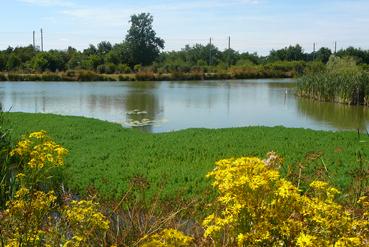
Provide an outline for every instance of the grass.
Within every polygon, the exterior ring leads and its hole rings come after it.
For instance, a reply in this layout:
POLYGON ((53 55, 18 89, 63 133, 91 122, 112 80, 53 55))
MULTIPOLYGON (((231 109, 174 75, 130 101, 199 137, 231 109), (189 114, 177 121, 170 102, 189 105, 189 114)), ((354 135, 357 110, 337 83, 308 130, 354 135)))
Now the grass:
POLYGON ((362 149, 365 154, 369 154, 369 144, 365 142, 366 136, 361 136, 360 142, 356 132, 327 132, 302 129, 290 129, 282 127, 251 127, 227 129, 191 129, 175 132, 155 134, 143 133, 137 130, 123 128, 119 125, 98 120, 76 117, 69 117, 46 114, 6 113, 12 128, 13 140, 19 139, 22 134, 42 129, 48 131, 51 137, 71 151, 66 160, 67 165, 63 171, 66 185, 76 191, 83 192, 89 189, 94 188, 107 198, 119 198, 126 192, 131 180, 148 182, 148 197, 160 191, 163 198, 172 199, 178 195, 184 198, 203 196, 210 182, 205 178, 206 173, 214 168, 214 162, 220 159, 233 157, 248 156, 255 156, 264 157, 267 152, 274 150, 285 158, 285 164, 282 170, 283 174, 296 182, 300 180, 305 183, 311 182, 313 178, 326 178, 335 185, 342 189, 347 190, 352 182, 352 174, 357 167, 356 156, 357 150, 362 149), (299 167, 303 167, 299 178, 299 167))
POLYGON ((16 72, 8 73, 0 73, 0 81, 162 81, 169 80, 173 81, 192 80, 212 80, 235 79, 251 79, 274 78, 291 78, 295 76, 295 71, 284 71, 280 69, 266 68, 259 66, 254 68, 244 68, 242 67, 234 68, 229 71, 208 73, 202 72, 189 72, 155 73, 152 71, 143 71, 135 73, 125 74, 101 74, 93 71, 83 70, 60 72, 52 72, 25 74, 16 72))
POLYGON ((369 106, 369 73, 359 72, 357 73, 338 73, 334 74, 326 73, 320 73, 308 75, 301 77, 298 82, 298 94, 301 96, 310 98, 321 101, 326 101, 354 105, 362 105, 369 106))

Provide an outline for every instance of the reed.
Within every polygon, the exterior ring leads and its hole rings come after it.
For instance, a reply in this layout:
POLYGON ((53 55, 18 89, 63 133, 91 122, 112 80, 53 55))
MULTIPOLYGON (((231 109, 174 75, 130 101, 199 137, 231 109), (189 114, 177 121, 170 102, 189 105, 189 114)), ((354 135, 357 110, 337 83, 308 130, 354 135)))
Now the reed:
POLYGON ((306 75, 298 79, 298 95, 304 97, 310 98, 321 101, 325 101, 353 105, 362 105, 369 106, 369 73, 361 71, 359 72, 353 72, 337 73, 325 72, 306 75))

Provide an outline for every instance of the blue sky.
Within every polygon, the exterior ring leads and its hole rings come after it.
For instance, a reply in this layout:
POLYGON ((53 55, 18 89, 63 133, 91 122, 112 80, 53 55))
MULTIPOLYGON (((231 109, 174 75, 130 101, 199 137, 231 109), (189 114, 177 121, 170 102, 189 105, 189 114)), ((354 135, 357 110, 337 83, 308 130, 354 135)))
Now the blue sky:
POLYGON ((39 39, 39 29, 43 27, 45 34, 45 49, 65 49, 70 45, 79 49, 87 47, 89 43, 96 44, 104 39, 114 43, 122 41, 129 26, 129 17, 133 14, 143 12, 151 12, 154 17, 154 28, 159 36, 166 40, 166 50, 177 50, 188 44, 200 43, 205 45, 211 36, 216 46, 223 50, 227 45, 227 37, 231 36, 232 48, 242 51, 257 52, 261 54, 267 54, 269 50, 282 48, 290 44, 300 43, 306 51, 311 51, 314 41, 318 47, 323 46, 333 48, 335 39, 338 43, 338 47, 343 48, 351 45, 369 50, 369 0, 187 0, 183 1, 173 0, 98 0, 1 0, 0 31, 0 49, 4 49, 9 45, 14 46, 27 45, 32 42, 32 31, 37 30, 37 43, 39 39))

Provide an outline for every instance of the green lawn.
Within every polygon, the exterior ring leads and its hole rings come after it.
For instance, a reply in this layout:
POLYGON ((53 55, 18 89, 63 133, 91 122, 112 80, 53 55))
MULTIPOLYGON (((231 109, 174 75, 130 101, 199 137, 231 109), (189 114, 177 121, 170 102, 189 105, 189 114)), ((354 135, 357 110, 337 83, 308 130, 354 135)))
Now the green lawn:
POLYGON ((302 175, 302 179, 307 182, 313 178, 322 176, 329 177, 330 182, 342 189, 347 189, 351 181, 350 173, 357 165, 355 152, 361 148, 368 156, 369 150, 366 136, 361 136, 361 143, 356 132, 328 132, 299 129, 292 129, 281 127, 253 127, 222 129, 190 129, 176 132, 156 134, 149 134, 130 129, 124 129, 120 125, 97 120, 78 117, 66 117, 48 114, 7 113, 11 125, 14 140, 19 139, 23 134, 38 130, 46 130, 54 140, 70 150, 64 171, 65 184, 74 190, 82 192, 87 188, 95 188, 105 197, 120 197, 127 189, 132 178, 143 178, 149 182, 149 194, 160 192, 163 198, 172 198, 177 195, 185 197, 201 196, 210 183, 205 177, 207 172, 213 169, 215 161, 225 158, 245 156, 255 156, 264 157, 267 152, 274 150, 285 158, 285 164, 282 169, 283 174, 289 174, 289 178, 296 181, 298 172, 297 163, 301 162, 304 167, 302 175), (312 159, 318 154, 322 156, 317 159, 312 159), (324 168, 323 160, 328 171, 324 168))

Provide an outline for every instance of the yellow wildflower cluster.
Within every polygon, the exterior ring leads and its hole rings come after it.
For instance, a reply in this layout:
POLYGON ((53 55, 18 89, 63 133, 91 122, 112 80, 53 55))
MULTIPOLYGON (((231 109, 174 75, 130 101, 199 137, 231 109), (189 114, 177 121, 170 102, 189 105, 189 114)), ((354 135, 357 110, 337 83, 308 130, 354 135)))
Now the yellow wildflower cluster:
POLYGON ((63 214, 65 216, 68 227, 74 234, 74 238, 66 243, 73 244, 72 246, 78 245, 85 246, 88 242, 93 240, 100 241, 104 234, 109 228, 109 222, 106 218, 98 209, 98 204, 91 201, 82 200, 80 201, 71 201, 70 205, 64 209, 63 214))
POLYGON ((109 222, 103 214, 98 211, 98 204, 91 201, 73 201, 64 207, 57 203, 57 197, 52 189, 48 192, 39 191, 39 189, 47 191, 45 184, 48 180, 52 178, 48 173, 49 169, 57 168, 64 164, 64 157, 68 151, 54 142, 48 137, 44 131, 31 133, 27 138, 20 141, 14 150, 10 154, 19 158, 18 173, 15 178, 21 188, 15 194, 14 198, 7 202, 5 211, 0 212, 0 244, 8 246, 102 246, 104 235, 109 227, 109 222))
POLYGON ((21 246, 20 242, 25 246, 34 246, 39 244, 45 234, 43 226, 48 214, 53 207, 56 200, 54 192, 45 193, 40 191, 33 192, 27 188, 23 187, 16 192, 15 198, 7 203, 7 208, 4 212, 3 219, 1 220, 0 227, 3 238, 7 239, 8 246, 21 246))
POLYGON ((41 169, 47 166, 53 167, 54 166, 62 166, 64 163, 64 157, 67 153, 67 150, 53 141, 47 136, 45 131, 41 131, 32 133, 26 138, 18 142, 17 146, 11 151, 10 156, 19 156, 22 160, 26 161, 27 168, 36 169, 41 169))
POLYGON ((232 246, 311 246, 362 246, 369 245, 369 224, 367 212, 368 207, 363 210, 364 213, 354 215, 334 200, 339 191, 321 180, 311 183, 311 193, 302 195, 298 188, 288 181, 280 177, 279 172, 276 165, 272 165, 267 161, 278 160, 274 158, 263 161, 258 158, 243 158, 217 161, 215 170, 207 174, 214 179, 213 186, 220 193, 214 206, 219 212, 209 215, 203 222, 205 229, 205 237, 210 237, 217 242, 232 246))
POLYGON ((165 229, 160 232, 161 233, 155 234, 149 237, 145 237, 146 239, 145 243, 140 246, 142 247, 185 247, 190 246, 193 242, 193 238, 188 236, 177 230, 173 229, 165 229))

